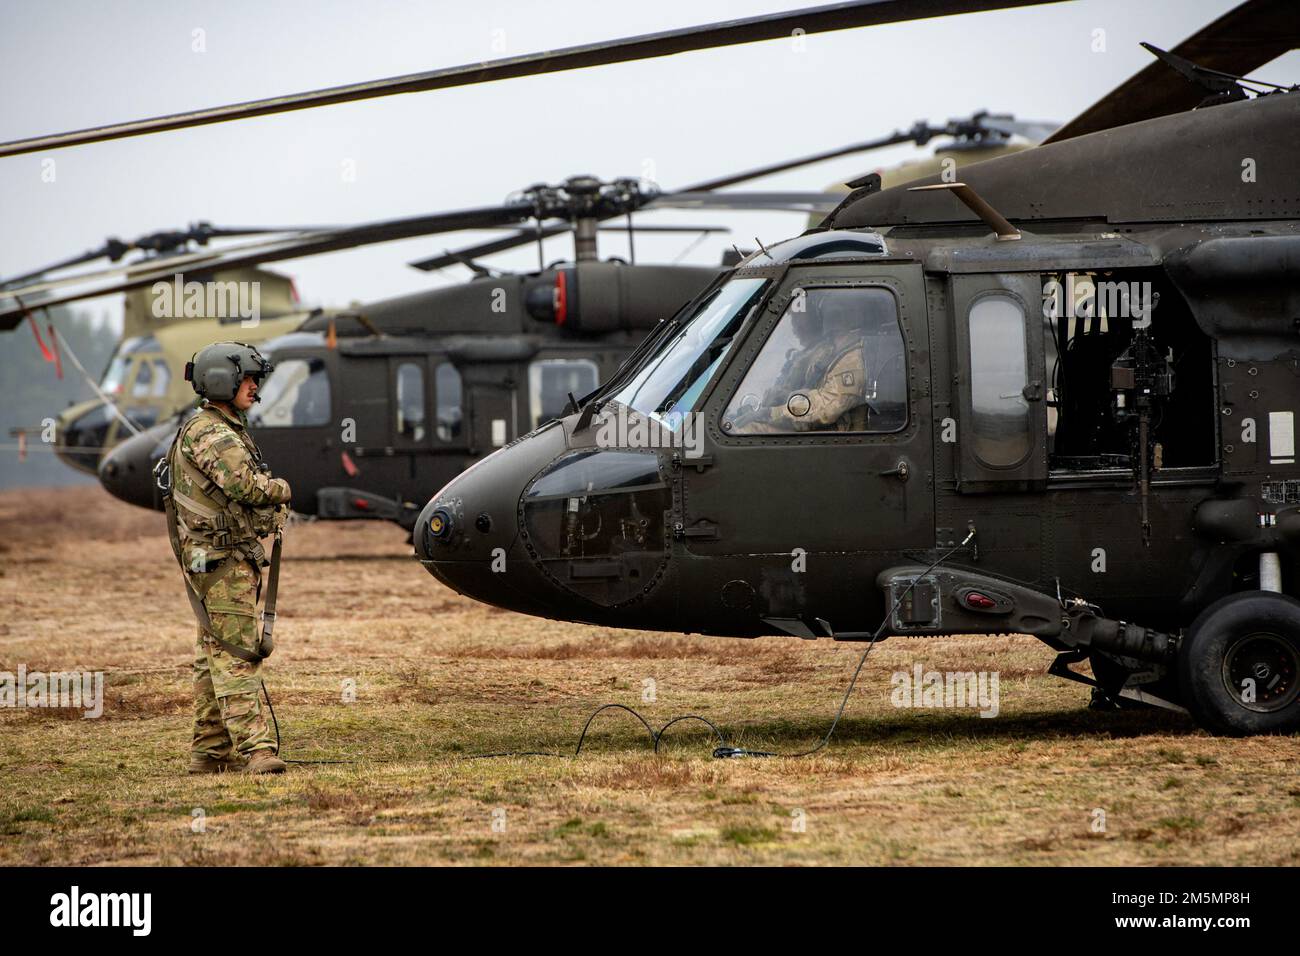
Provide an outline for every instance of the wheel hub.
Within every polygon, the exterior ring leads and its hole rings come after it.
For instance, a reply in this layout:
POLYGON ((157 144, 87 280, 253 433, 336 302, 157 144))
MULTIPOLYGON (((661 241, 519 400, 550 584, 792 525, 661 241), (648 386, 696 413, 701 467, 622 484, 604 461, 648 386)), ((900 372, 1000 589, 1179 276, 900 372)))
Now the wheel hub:
POLYGON ((1293 645, 1279 635, 1269 632, 1258 632, 1240 638, 1230 646, 1224 656, 1223 677, 1226 687, 1244 708, 1259 712, 1271 712, 1283 709, 1295 701, 1300 690, 1297 674, 1300 670, 1300 656, 1293 645))

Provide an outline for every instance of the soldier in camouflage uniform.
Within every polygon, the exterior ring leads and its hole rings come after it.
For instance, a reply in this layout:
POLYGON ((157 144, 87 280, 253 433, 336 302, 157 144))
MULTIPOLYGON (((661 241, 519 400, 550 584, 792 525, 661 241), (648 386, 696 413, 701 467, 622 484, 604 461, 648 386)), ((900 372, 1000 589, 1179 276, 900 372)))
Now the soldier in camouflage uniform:
POLYGON ((194 663, 195 708, 190 773, 210 773, 234 770, 250 773, 280 773, 287 767, 278 757, 259 695, 261 660, 270 649, 261 649, 256 612, 265 555, 259 537, 280 530, 291 494, 287 482, 269 476, 248 429, 245 413, 257 399, 258 385, 272 367, 254 348, 236 343, 217 343, 198 352, 186 373, 204 400, 199 412, 182 427, 167 458, 179 556, 192 595, 201 601, 209 626, 200 623, 194 663))

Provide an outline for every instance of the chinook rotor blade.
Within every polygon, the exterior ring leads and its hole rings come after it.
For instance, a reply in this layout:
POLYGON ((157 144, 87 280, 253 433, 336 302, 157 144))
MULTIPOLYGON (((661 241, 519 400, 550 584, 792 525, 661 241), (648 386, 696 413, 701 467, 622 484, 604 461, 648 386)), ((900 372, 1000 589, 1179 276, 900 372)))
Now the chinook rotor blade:
MULTIPOLYGON (((1202 67, 1238 76, 1243 76, 1300 45, 1300 25, 1295 0, 1247 0, 1178 45, 1171 52, 1202 67)), ((1162 62, 1155 61, 1126 81, 1091 107, 1056 131, 1043 142, 1049 144, 1082 135, 1194 108, 1205 98, 1205 93, 1162 62)))
MULTIPOLYGON (((98 248, 68 259, 0 281, 0 291, 23 296, 30 295, 108 275, 125 274, 150 264, 144 260, 40 282, 32 282, 55 272, 104 258, 116 262, 130 252, 140 250, 159 252, 182 248, 192 241, 204 245, 209 239, 270 235, 300 234, 337 230, 339 226, 249 227, 215 227, 206 222, 198 222, 183 230, 167 230, 150 233, 129 242, 111 237, 98 248)), ((183 253, 176 262, 210 258, 214 251, 183 253)))
POLYGON ((171 257, 133 265, 134 273, 73 292, 57 292, 52 296, 32 301, 29 296, 74 281, 85 281, 86 276, 17 289, 0 289, 0 331, 14 328, 28 310, 61 305, 172 280, 180 271, 177 266, 186 266, 190 277, 204 276, 216 271, 320 254, 367 245, 445 232, 518 224, 532 216, 533 207, 530 203, 522 202, 374 222, 283 239, 247 244, 192 256, 171 257))
POLYGON ((69 258, 23 274, 0 280, 0 289, 20 287, 51 272, 58 271, 97 260, 106 256, 106 246, 99 249, 90 250, 80 255, 69 258))
POLYGON ((422 92, 672 55, 685 52, 790 37, 797 30, 810 34, 968 13, 1057 2, 1062 0, 852 0, 828 5, 696 26, 370 81, 38 137, 0 143, 0 157, 104 141, 406 93, 422 92))

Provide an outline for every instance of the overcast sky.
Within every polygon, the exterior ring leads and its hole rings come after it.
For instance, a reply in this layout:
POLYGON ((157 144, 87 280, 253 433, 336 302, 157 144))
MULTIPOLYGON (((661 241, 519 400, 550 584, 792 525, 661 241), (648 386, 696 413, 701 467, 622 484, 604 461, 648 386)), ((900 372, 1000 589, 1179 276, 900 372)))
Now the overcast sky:
MULTIPOLYGON (((0 276, 24 271, 97 245, 110 235, 129 237, 202 219, 226 225, 347 223, 497 202, 519 187, 578 174, 650 177, 666 188, 871 137, 922 119, 940 121, 985 107, 1030 119, 1068 120, 1150 61, 1138 40, 1170 48, 1234 5, 1232 0, 1073 0, 1063 3, 805 37, 802 50, 784 40, 452 90, 421 93, 0 160, 0 276), (42 162, 54 159, 55 182, 42 182, 42 162), (1098 30, 1104 31, 1104 52, 1093 51, 1098 30)), ((780 0, 465 2, 250 0, 0 0, 0 141, 786 9, 780 0)), ((335 306, 408 292, 466 276, 461 266, 429 278, 404 263, 490 235, 464 233, 395 243, 274 266, 294 276, 305 301, 335 306)), ((770 242, 802 231, 802 218, 792 214, 661 211, 644 221, 728 224, 735 233, 708 239, 684 261, 715 264, 726 245, 770 242)), ((921 154, 908 146, 842 160, 764 180, 765 188, 812 189, 921 154)), ((643 237, 637 249, 640 261, 675 259, 692 239, 643 237)), ((1294 52, 1256 73, 1260 78, 1294 83, 1300 76, 1294 52)), ((536 250, 527 247, 491 260, 497 267, 533 268, 536 250)), ((548 242, 548 260, 572 253, 567 238, 548 242)), ((120 316, 120 297, 94 302, 94 311, 120 316)), ((31 342, 24 341, 0 362, 36 356, 31 342)), ((624 253, 623 240, 602 235, 602 253, 624 253)))

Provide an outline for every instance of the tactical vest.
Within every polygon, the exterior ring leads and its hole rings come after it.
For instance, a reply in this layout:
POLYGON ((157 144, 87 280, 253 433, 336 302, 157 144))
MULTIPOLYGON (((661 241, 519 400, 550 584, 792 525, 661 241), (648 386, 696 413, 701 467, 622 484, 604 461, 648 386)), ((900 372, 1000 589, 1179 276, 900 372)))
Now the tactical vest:
MULTIPOLYGON (((266 525, 268 509, 254 509, 232 500, 205 474, 183 455, 182 446, 185 436, 194 428, 215 422, 225 423, 219 411, 206 406, 179 430, 167 457, 170 469, 170 496, 175 507, 177 524, 187 540, 198 545, 214 560, 236 552, 251 561, 259 568, 266 564, 266 554, 258 537, 275 529, 266 525), (180 491, 180 475, 188 479, 185 492, 180 491)), ((237 434, 254 463, 260 463, 260 452, 245 430, 230 428, 237 434)))

